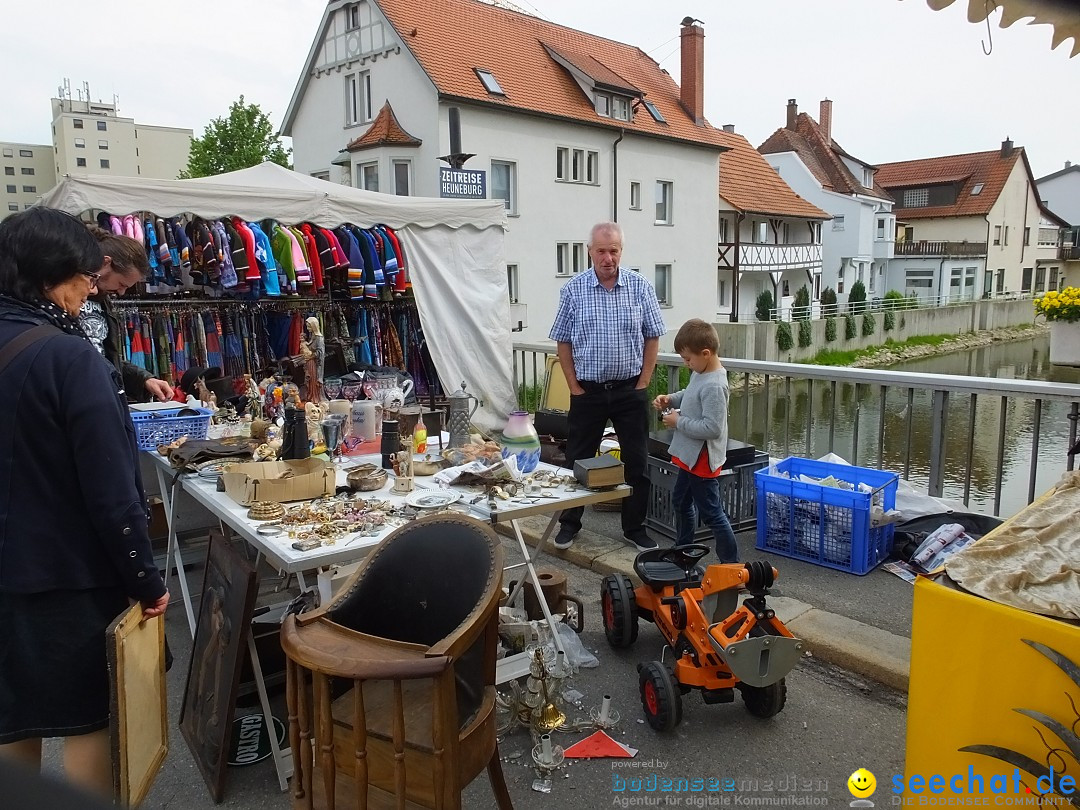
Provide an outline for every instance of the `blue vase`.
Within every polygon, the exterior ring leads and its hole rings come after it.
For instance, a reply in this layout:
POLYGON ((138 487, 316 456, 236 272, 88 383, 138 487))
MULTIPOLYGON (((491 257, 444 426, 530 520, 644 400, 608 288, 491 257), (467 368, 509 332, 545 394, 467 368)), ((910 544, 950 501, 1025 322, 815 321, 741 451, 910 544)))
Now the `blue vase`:
POLYGON ((531 472, 538 466, 540 459, 540 443, 538 435, 527 412, 523 411, 515 411, 510 414, 507 425, 503 432, 501 448, 503 459, 513 455, 516 460, 518 470, 525 474, 531 472))

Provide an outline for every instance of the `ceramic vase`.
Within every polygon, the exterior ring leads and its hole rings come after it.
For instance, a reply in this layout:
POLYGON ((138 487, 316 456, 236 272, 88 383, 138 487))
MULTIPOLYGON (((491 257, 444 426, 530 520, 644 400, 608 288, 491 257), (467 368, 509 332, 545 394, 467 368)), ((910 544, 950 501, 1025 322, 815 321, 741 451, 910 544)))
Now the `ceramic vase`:
POLYGON ((1080 366, 1080 322, 1053 321, 1050 325, 1050 362, 1055 365, 1080 366))
POLYGON ((515 456, 518 470, 524 473, 528 473, 534 470, 540 462, 540 443, 538 435, 527 412, 523 411, 515 411, 510 414, 503 436, 501 444, 503 457, 515 456))

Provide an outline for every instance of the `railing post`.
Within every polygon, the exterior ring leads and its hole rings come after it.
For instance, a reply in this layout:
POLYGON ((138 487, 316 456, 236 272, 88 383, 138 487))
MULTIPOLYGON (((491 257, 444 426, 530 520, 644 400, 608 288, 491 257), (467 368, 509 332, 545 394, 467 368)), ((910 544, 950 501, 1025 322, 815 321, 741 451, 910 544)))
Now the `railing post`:
POLYGON ((944 476, 946 457, 945 447, 947 430, 946 429, 948 400, 948 391, 940 390, 933 391, 931 410, 932 430, 930 452, 928 467, 929 474, 928 487, 928 494, 933 497, 942 497, 944 485, 944 476))

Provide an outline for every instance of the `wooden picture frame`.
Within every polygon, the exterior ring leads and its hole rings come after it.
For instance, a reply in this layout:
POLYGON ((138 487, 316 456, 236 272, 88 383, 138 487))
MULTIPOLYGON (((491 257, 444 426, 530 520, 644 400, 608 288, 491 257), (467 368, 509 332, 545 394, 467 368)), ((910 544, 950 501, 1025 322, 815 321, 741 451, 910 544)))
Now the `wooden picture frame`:
POLYGON ((112 754, 114 797, 121 807, 135 807, 145 799, 168 753, 167 702, 164 645, 164 616, 144 619, 141 604, 136 604, 116 618, 107 631, 107 650, 110 674, 110 742, 112 754))
POLYGON ((205 780, 215 803, 222 801, 228 754, 228 746, 240 677, 242 656, 247 650, 246 642, 257 595, 257 571, 219 532, 211 531, 197 626, 180 715, 180 729, 205 780))

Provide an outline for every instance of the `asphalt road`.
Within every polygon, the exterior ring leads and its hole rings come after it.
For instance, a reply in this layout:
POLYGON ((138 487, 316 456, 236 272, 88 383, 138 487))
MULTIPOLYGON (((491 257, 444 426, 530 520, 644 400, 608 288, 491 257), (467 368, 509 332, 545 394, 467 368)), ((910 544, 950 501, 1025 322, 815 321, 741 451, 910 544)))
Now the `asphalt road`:
MULTIPOLYGON (((622 719, 612 736, 639 751, 635 759, 570 760, 551 777, 550 794, 532 789, 538 773, 528 764, 533 741, 523 728, 509 732, 500 742, 503 765, 515 809, 550 808, 570 803, 579 808, 654 806, 699 807, 771 806, 796 804, 803 806, 847 806, 852 799, 846 788, 847 776, 862 766, 872 771, 882 785, 903 768, 905 697, 813 659, 805 659, 789 677, 786 709, 769 721, 752 717, 740 703, 705 705, 696 693, 683 698, 683 721, 674 732, 660 735, 643 722, 635 664, 660 657, 662 641, 657 629, 643 624, 637 644, 627 650, 611 650, 604 637, 599 618, 599 574, 548 559, 544 562, 566 570, 570 591, 585 602, 584 647, 598 657, 599 667, 581 670, 566 685, 582 694, 576 716, 584 716, 608 694, 622 719), (678 789, 678 780, 716 780, 722 790, 710 794, 678 789), (673 781, 673 791, 660 791, 664 777, 673 781), (657 790, 648 790, 650 776, 657 776, 657 790), (643 791, 633 791, 634 779, 642 779, 643 791)), ((168 612, 167 631, 177 662, 169 674, 170 752, 143 808, 213 808, 211 797, 177 726, 191 643, 179 602, 168 612)), ((223 807, 269 809, 290 807, 289 795, 279 791, 271 759, 247 766, 227 768, 223 807)), ((495 807, 485 774, 466 789, 466 808, 495 807)), ((272 701, 279 718, 286 719, 281 687, 272 701)), ((48 769, 58 769, 57 745, 48 745, 48 769)), ((556 734, 555 744, 569 745, 584 735, 556 734)), ((236 716, 257 711, 249 702, 236 716)), ((517 557, 508 546, 508 563, 517 557)))

